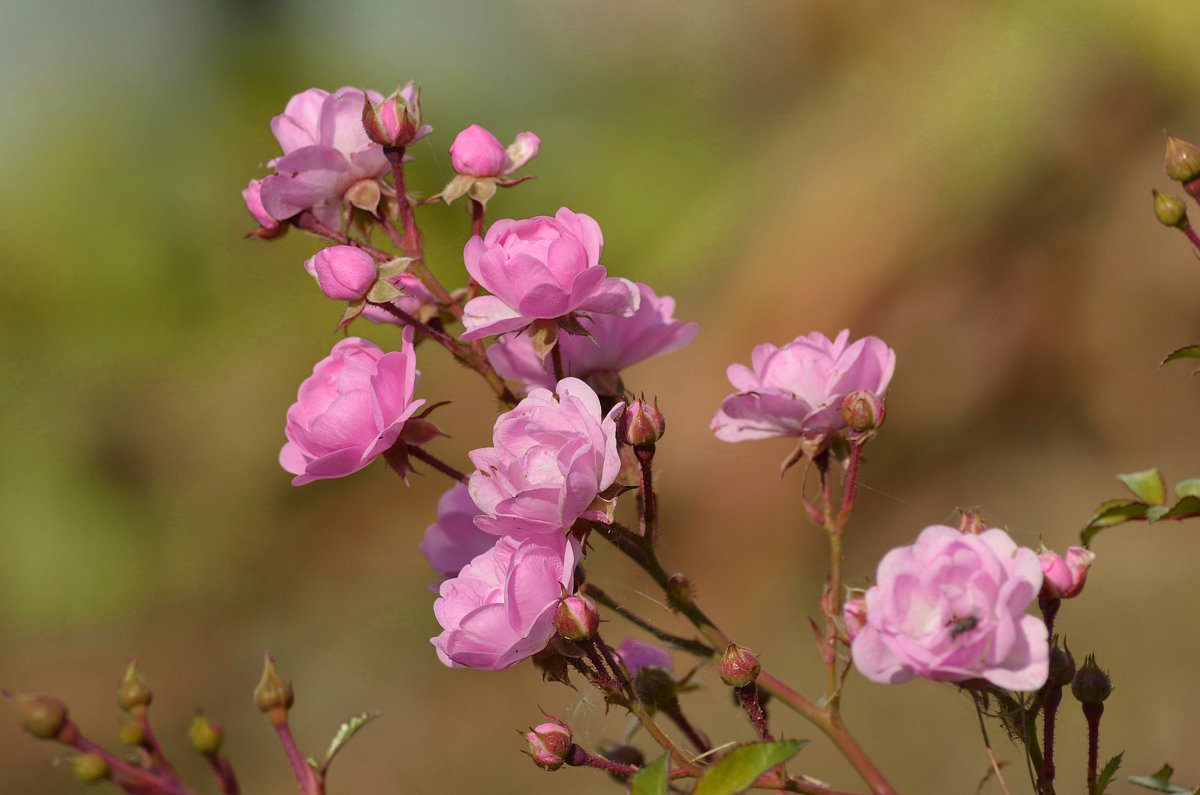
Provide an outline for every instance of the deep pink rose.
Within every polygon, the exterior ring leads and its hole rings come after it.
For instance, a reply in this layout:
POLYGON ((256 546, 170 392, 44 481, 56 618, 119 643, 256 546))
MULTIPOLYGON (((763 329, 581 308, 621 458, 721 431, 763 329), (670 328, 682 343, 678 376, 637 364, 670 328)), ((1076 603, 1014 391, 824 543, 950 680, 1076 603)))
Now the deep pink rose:
MULTIPOLYGON (((333 93, 314 88, 292 97, 283 113, 272 119, 271 128, 282 148, 283 156, 270 162, 277 173, 262 180, 261 194, 263 207, 271 217, 283 221, 309 208, 323 224, 335 229, 340 226, 342 205, 351 202, 373 212, 383 189, 380 181, 391 170, 381 146, 369 140, 362 122, 364 92, 359 88, 344 87, 333 93)), ((383 98, 373 90, 364 96, 378 104, 383 98)))
POLYGON ((554 634, 553 619, 563 588, 572 593, 574 569, 579 556, 579 542, 560 534, 544 534, 531 536, 503 536, 488 550, 463 567, 458 576, 441 584, 434 612, 444 631, 432 640, 440 660, 448 666, 493 670, 504 669, 542 650, 554 634))
POLYGON ((769 343, 757 346, 752 353, 752 369, 740 364, 731 365, 727 371, 728 378, 738 392, 725 398, 712 420, 711 429, 719 439, 732 442, 780 436, 818 437, 845 428, 846 422, 842 415, 842 400, 849 393, 864 389, 881 397, 886 391, 894 370, 895 354, 882 340, 869 336, 848 345, 849 331, 843 330, 832 342, 816 331, 779 348, 769 343))
POLYGON ((866 620, 850 647, 856 668, 867 678, 881 684, 899 683, 918 677, 951 683, 981 677, 1000 687, 1016 691, 1034 691, 1041 687, 1047 678, 1049 653, 1048 634, 1042 619, 1024 613, 1037 597, 1043 578, 1035 551, 1018 546, 1003 529, 989 528, 978 535, 964 534, 953 528, 939 525, 925 528, 913 545, 890 550, 879 564, 875 585, 866 592, 866 620))
POLYGON ((461 338, 467 340, 524 328, 537 319, 559 318, 577 311, 630 316, 637 310, 640 296, 635 286, 627 280, 608 276, 605 268, 598 263, 604 240, 598 224, 587 215, 575 213, 564 207, 553 217, 542 216, 518 221, 503 218, 492 224, 484 237, 473 236, 463 249, 467 272, 494 295, 476 297, 465 305, 463 318, 466 329, 461 338))
POLYGON ((401 350, 385 353, 371 342, 353 336, 339 341, 328 356, 314 367, 313 374, 300 385, 298 400, 288 409, 286 432, 288 440, 280 452, 280 463, 284 469, 296 475, 291 483, 298 486, 320 479, 341 477, 362 469, 396 442, 410 417, 425 401, 412 399, 418 374, 412 343, 413 329, 404 328, 401 350))
POLYGON ((336 300, 355 301, 363 298, 375 282, 378 274, 378 267, 373 257, 358 247, 341 245, 324 248, 304 263, 305 269, 316 278, 323 292, 330 298, 336 300))
POLYGON ((632 638, 627 638, 616 651, 616 656, 632 678, 636 679, 637 675, 643 668, 652 667, 661 668, 669 673, 673 673, 673 661, 669 652, 658 646, 632 638))
POLYGON ((496 542, 496 536, 482 531, 473 522, 480 511, 470 496, 467 486, 461 483, 457 483, 439 498, 437 509, 437 522, 428 527, 420 544, 420 551, 433 568, 445 578, 455 577, 471 560, 491 548, 496 542))
POLYGON ((1053 551, 1043 547, 1037 556, 1044 575, 1044 579, 1039 597, 1045 599, 1055 599, 1072 598, 1080 593, 1084 586, 1088 571, 1095 559, 1095 554, 1084 547, 1069 547, 1065 559, 1053 551))
MULTIPOLYGON (((658 297, 650 286, 635 282, 640 296, 638 310, 631 316, 597 314, 580 317, 580 323, 592 336, 560 335, 559 345, 564 374, 586 380, 594 376, 616 376, 623 370, 643 360, 679 349, 690 343, 699 331, 697 322, 684 323, 673 318, 674 302, 670 297, 658 297)), ((553 388, 553 374, 536 354, 527 333, 513 332, 502 336, 487 349, 489 360, 500 376, 521 381, 530 386, 553 388)))
POLYGON ((493 432, 493 447, 473 450, 469 455, 477 470, 470 477, 469 492, 482 514, 474 519, 479 528, 495 535, 533 532, 560 535, 580 517, 607 522, 605 511, 591 506, 599 494, 613 484, 621 465, 616 443, 616 419, 624 405, 619 403, 604 417, 595 391, 576 378, 566 378, 557 383, 556 394, 544 389, 535 389, 513 409, 497 418, 493 432))

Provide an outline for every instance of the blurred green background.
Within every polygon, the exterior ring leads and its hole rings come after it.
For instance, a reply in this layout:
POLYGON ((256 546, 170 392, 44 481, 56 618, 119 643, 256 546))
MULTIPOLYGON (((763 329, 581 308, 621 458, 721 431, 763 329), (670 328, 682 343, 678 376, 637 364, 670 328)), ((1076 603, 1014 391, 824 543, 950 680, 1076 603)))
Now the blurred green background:
MULTIPOLYGON (((883 552, 972 505, 1027 545, 1068 546, 1099 501, 1123 493, 1113 474, 1160 465, 1169 482, 1197 475, 1197 384, 1185 363, 1155 369, 1167 351, 1200 338, 1199 269, 1181 236, 1155 224, 1148 190, 1171 188, 1161 173, 1162 128, 1200 140, 1196 2, 770 2, 274 2, 3 1, 0 232, 5 266, 0 394, 0 686, 58 694, 93 739, 115 742, 115 686, 131 653, 155 689, 156 729, 198 790, 216 791, 184 739, 195 707, 226 726, 227 748, 247 793, 294 792, 282 753, 250 699, 267 648, 297 688, 293 725, 303 749, 318 755, 342 719, 369 708, 387 713, 346 750, 330 775, 330 793, 617 792, 600 773, 536 771, 514 730, 539 722, 542 709, 570 720, 585 744, 622 737, 629 724, 585 691, 545 685, 528 665, 496 674, 443 669, 430 648, 433 575, 415 549, 445 483, 431 472, 406 487, 380 464, 347 479, 293 488, 277 463, 286 409, 313 364, 328 352, 339 313, 299 267, 320 243, 295 232, 270 244, 241 238, 254 227, 238 193, 278 151, 267 122, 300 90, 420 82, 433 134, 415 148, 411 187, 429 196, 450 180, 446 149, 459 129, 478 122, 507 142, 527 128, 544 139, 531 182, 494 199, 491 217, 545 214, 564 204, 601 222, 609 272, 653 282, 702 333, 689 349, 629 373, 628 385, 657 396, 671 426, 660 448, 665 562, 692 577, 710 614, 777 673, 816 694, 823 676, 808 630, 825 570, 823 539, 800 518, 797 474, 777 477, 788 442, 724 445, 707 433, 708 418, 729 389, 723 369, 763 340, 780 344, 812 330, 882 335, 899 354, 886 427, 871 447, 847 556, 850 581, 862 585, 883 552)), ((1181 783, 1199 785, 1194 571, 1197 523, 1111 530, 1097 538, 1098 561, 1081 602, 1068 604, 1058 622, 1076 653, 1094 651, 1119 686, 1105 716, 1102 756, 1125 750, 1125 772, 1148 774, 1170 759, 1181 783)), ((852 674, 845 700, 846 720, 903 792, 970 793, 988 768, 970 701, 949 686, 876 687, 852 674)), ((488 442, 491 404, 468 374, 422 347, 420 397, 456 401, 437 416, 451 436, 434 450, 452 462, 488 442)), ((0 724, 0 792, 79 792, 59 749, 24 736, 12 711, 0 724)), ((432 268, 457 286, 468 219, 460 206, 421 210, 432 268)), ((751 737, 709 670, 684 707, 721 740, 751 737)), ((601 546, 588 563, 628 605, 669 624, 648 584, 601 546)), ((791 767, 853 791, 862 785, 819 737, 791 767)), ((1082 720, 1067 703, 1060 738, 1060 777, 1082 791, 1082 720)), ((1030 791, 1018 751, 992 732, 1013 793, 1030 791)), ((778 733, 812 738, 817 732, 780 710, 778 733)), ((398 334, 362 324, 354 331, 395 346, 398 334)))

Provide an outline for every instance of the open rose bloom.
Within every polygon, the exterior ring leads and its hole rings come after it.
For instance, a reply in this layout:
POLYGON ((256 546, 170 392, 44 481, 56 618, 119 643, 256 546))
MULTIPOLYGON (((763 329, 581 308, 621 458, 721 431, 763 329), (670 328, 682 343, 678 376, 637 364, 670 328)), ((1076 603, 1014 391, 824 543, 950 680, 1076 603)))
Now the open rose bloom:
POLYGON ((1049 653, 1047 628, 1041 619, 1024 613, 1037 597, 1043 579, 1036 552, 1017 546, 1004 530, 991 528, 978 535, 964 534, 948 526, 930 526, 923 531, 913 545, 890 550, 880 563, 875 584, 865 593, 866 619, 854 638, 851 649, 855 665, 866 678, 881 684, 902 683, 918 676, 947 683, 982 678, 1004 689, 1033 692, 1042 686, 1047 678, 1049 653))
POLYGON ((474 558, 491 548, 497 540, 496 536, 484 532, 475 525, 474 520, 480 511, 470 496, 466 485, 456 482, 437 502, 437 521, 427 528, 419 547, 424 557, 439 574, 446 578, 453 578, 474 558))
POLYGON ((727 376, 738 392, 725 398, 712 420, 711 429, 719 439, 733 442, 781 436, 818 437, 840 430, 847 425, 841 410, 843 398, 849 393, 862 390, 881 396, 885 394, 894 370, 896 354, 877 337, 868 337, 849 343, 849 331, 843 330, 832 342, 817 331, 780 347, 770 344, 759 345, 752 351, 751 368, 737 363, 728 367, 727 376))

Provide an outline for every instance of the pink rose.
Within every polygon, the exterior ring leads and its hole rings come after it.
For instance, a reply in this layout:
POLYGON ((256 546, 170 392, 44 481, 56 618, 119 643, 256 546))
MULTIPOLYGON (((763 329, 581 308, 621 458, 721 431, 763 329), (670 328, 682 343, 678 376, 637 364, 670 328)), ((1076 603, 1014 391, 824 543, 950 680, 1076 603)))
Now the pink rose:
MULTIPOLYGON (((623 370, 643 360, 679 349, 690 343, 699 331, 698 323, 684 323, 673 318, 674 302, 670 297, 659 298, 650 286, 635 282, 640 296, 638 310, 631 316, 603 314, 586 315, 580 318, 580 323, 592 336, 561 335, 559 343, 564 374, 587 380, 593 376, 615 377, 623 370)), ((553 388, 553 374, 536 354, 527 334, 517 332, 503 335, 487 349, 489 360, 500 376, 521 381, 530 386, 553 388)))
POLYGON ((880 563, 875 585, 866 592, 866 620, 850 647, 856 668, 868 679, 881 684, 899 683, 918 677, 951 683, 981 677, 1000 687, 1017 691, 1034 691, 1041 687, 1048 675, 1049 646, 1047 628, 1040 618, 1025 614, 1041 587, 1042 571, 1034 550, 1018 547, 1003 529, 990 528, 977 535, 959 533, 955 528, 940 525, 925 528, 913 545, 890 550, 880 563))
POLYGON ((262 205, 272 218, 282 221, 310 209, 323 224, 335 229, 340 226, 342 206, 351 202, 373 212, 383 191, 381 181, 391 170, 381 146, 370 141, 362 123, 364 101, 381 102, 383 98, 376 92, 364 93, 361 89, 345 87, 332 94, 315 88, 293 97, 282 114, 272 118, 271 128, 282 148, 283 156, 270 162, 277 173, 262 180, 262 205))
POLYGON ((316 278, 323 292, 330 298, 335 300, 354 301, 362 299, 377 279, 378 267, 373 257, 358 247, 341 245, 324 248, 304 263, 305 269, 316 278))
POLYGON ((670 653, 658 646, 631 638, 627 638, 616 651, 616 655, 620 663, 625 667, 631 678, 635 679, 641 670, 648 667, 661 668, 669 673, 673 673, 673 661, 670 653))
POLYGON ((848 393, 863 390, 882 396, 886 391, 894 370, 895 354, 882 340, 869 336, 848 345, 849 331, 843 330, 832 343, 818 331, 778 348, 771 344, 758 345, 752 353, 752 369, 740 364, 731 365, 726 373, 738 392, 725 398, 712 420, 711 429, 719 439, 732 442, 780 436, 819 437, 842 429, 847 424, 842 415, 842 400, 848 393))
POLYGON ((476 527, 474 519, 480 511, 471 498, 466 484, 457 483, 439 498, 437 509, 437 522, 428 527, 420 544, 420 551, 434 569, 445 578, 456 577, 462 568, 479 555, 491 548, 496 542, 496 536, 484 532, 476 527))
POLYGON ((553 620, 562 591, 572 592, 574 569, 580 553, 578 542, 561 534, 546 534, 533 536, 503 536, 488 550, 463 567, 458 576, 441 584, 434 612, 444 631, 431 640, 441 661, 447 666, 494 670, 504 669, 541 651, 554 635, 553 620))
POLYGON ((467 340, 524 328, 537 319, 556 319, 577 311, 630 316, 637 310, 640 295, 631 281, 608 276, 605 268, 598 263, 604 241, 598 224, 589 216, 561 208, 554 218, 543 216, 518 221, 503 219, 492 224, 485 237, 473 236, 463 249, 467 272, 494 295, 476 297, 465 305, 463 318, 466 329, 461 338, 467 340))
POLYGON ((621 465, 616 442, 616 419, 624 405, 619 403, 604 417, 595 391, 576 378, 566 378, 557 383, 556 394, 544 389, 535 389, 513 409, 497 418, 493 430, 493 447, 473 450, 469 455, 477 470, 470 476, 469 493, 482 513, 474 520, 480 529, 496 535, 533 532, 560 535, 580 517, 605 522, 609 521, 604 510, 592 506, 599 494, 613 484, 621 465))
POLYGON ((1095 554, 1083 547, 1069 547, 1065 559, 1052 550, 1043 547, 1037 556, 1044 575, 1044 579, 1039 597, 1043 599, 1057 599, 1072 598, 1080 593, 1085 584, 1088 571, 1095 559, 1095 554))
POLYGON ((298 486, 320 479, 341 477, 362 469, 397 442, 405 428, 405 423, 425 401, 412 399, 418 374, 412 342, 413 329, 404 328, 401 351, 385 353, 371 342, 355 337, 344 338, 334 346, 329 356, 314 366, 313 374, 300 385, 298 400, 288 409, 286 432, 288 440, 280 452, 280 463, 285 470, 296 475, 291 483, 298 486))

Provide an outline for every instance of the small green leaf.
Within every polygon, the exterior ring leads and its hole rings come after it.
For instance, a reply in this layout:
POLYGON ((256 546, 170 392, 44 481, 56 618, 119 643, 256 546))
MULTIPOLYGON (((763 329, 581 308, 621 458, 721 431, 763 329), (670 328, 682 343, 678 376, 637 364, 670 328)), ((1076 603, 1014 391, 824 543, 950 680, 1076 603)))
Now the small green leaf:
POLYGON ((1200 496, 1188 495, 1181 499, 1165 513, 1163 514, 1162 519, 1180 519, 1200 516, 1200 496))
POLYGON ((669 754, 663 754, 654 761, 633 775, 630 780, 631 787, 630 795, 667 795, 669 782, 669 754))
POLYGON ((1097 783, 1096 795, 1103 795, 1110 781, 1120 766, 1123 758, 1123 752, 1122 752, 1111 758, 1101 771, 1097 783))
POLYGON ((808 742, 801 740, 756 743, 737 748, 707 771, 694 789, 693 795, 735 795, 749 789, 759 776, 796 754, 808 742))
POLYGON ((1165 764, 1152 776, 1140 776, 1130 777, 1128 781, 1138 786, 1158 792, 1169 793, 1173 795, 1196 795, 1196 790, 1180 787, 1170 783, 1170 779, 1175 771, 1169 764, 1165 764))
POLYGON ((1200 344, 1184 346, 1173 351, 1164 358, 1160 363, 1159 368, 1172 361, 1188 358, 1200 358, 1200 344))
POLYGON ((1200 478, 1193 478, 1181 481, 1175 485, 1175 493, 1178 498, 1183 498, 1189 496, 1196 496, 1200 497, 1200 478))
POLYGON ((1141 520, 1145 518, 1148 507, 1144 502, 1127 499, 1115 499, 1102 503, 1086 524, 1081 536, 1083 546, 1088 546, 1092 537, 1102 529, 1131 521, 1141 520))
POLYGON ((1165 500, 1165 485, 1160 474, 1156 468, 1132 473, 1120 474, 1116 476, 1141 500, 1152 505, 1162 505, 1165 500))
POLYGON ((330 763, 336 754, 363 726, 382 715, 382 712, 371 712, 358 715, 343 723, 333 738, 326 753, 324 765, 319 769, 327 770, 330 763))
POLYGON ((1146 518, 1147 522, 1152 523, 1156 522, 1163 518, 1168 512, 1169 509, 1165 506, 1151 506, 1146 513, 1146 518))

